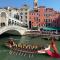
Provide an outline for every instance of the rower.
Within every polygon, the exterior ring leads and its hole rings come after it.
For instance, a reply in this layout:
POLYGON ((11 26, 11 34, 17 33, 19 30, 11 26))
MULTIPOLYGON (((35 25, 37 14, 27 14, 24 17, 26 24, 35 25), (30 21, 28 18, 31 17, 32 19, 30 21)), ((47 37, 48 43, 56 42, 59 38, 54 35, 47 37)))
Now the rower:
POLYGON ((58 53, 58 50, 56 46, 56 41, 55 37, 52 37, 51 40, 50 46, 52 47, 55 53, 58 53))

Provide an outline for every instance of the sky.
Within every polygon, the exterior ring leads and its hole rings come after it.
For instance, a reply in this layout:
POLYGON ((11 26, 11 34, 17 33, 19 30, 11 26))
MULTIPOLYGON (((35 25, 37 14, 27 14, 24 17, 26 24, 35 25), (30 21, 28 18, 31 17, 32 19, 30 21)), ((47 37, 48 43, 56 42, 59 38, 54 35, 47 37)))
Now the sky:
MULTIPOLYGON (((33 0, 0 0, 0 7, 3 8, 1 7, 6 7, 10 6, 11 7, 15 7, 20 8, 23 4, 27 4, 30 8, 33 8, 34 4, 33 6, 33 0)), ((46 6, 48 8, 53 8, 55 10, 60 11, 60 0, 38 0, 38 6, 46 6)))

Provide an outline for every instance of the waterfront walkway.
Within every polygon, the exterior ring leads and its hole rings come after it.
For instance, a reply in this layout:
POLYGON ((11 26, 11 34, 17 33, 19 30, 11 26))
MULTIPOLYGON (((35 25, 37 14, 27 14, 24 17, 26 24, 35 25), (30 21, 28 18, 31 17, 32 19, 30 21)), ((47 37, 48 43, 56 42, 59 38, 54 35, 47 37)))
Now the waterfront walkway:
POLYGON ((44 32, 36 30, 28 30, 26 33, 27 36, 43 36, 44 38, 48 38, 49 36, 49 38, 54 36, 55 37, 57 38, 60 37, 60 34, 58 34, 50 32, 44 32))

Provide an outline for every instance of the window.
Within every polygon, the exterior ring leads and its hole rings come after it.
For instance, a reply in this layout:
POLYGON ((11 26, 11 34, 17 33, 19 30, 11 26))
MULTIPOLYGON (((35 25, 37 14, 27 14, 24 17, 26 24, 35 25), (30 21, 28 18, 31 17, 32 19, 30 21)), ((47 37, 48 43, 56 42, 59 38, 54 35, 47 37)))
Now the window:
POLYGON ((30 18, 31 20, 31 17, 30 18))
POLYGON ((37 3, 35 3, 35 6, 37 6, 37 3))
POLYGON ((18 14, 14 14, 14 18, 18 19, 19 21, 19 15, 18 14))
POLYGON ((15 20, 15 24, 16 26, 16 22, 15 20))
POLYGON ((5 17, 6 19, 6 14, 7 13, 3 12, 1 13, 1 17, 5 17))
POLYGON ((38 13, 37 14, 38 16, 38 13))
POLYGON ((40 23, 40 18, 39 21, 40 23))
POLYGON ((21 15, 21 20, 23 18, 21 15))
POLYGON ((38 21, 38 17, 35 17, 34 20, 38 21))
POLYGON ((49 24, 51 20, 49 19, 44 19, 45 22, 49 22, 49 24))
POLYGON ((24 14, 27 15, 27 12, 24 14))
POLYGON ((20 14, 21 15, 23 15, 22 11, 20 14))
POLYGON ((27 19, 27 16, 24 17, 27 19))
POLYGON ((32 14, 33 16, 33 13, 32 14))
POLYGON ((11 19, 8 20, 8 25, 11 25, 11 19))
POLYGON ((22 23, 22 18, 21 21, 22 23))
POLYGON ((5 25, 4 21, 2 24, 1 22, 1 27, 5 26, 5 25))
POLYGON ((17 21, 16 25, 19 25, 17 21))
POLYGON ((35 16, 35 13, 34 14, 35 16))
POLYGON ((24 21, 27 22, 27 20, 24 21))
POLYGON ((39 26, 40 28, 40 23, 39 26))
POLYGON ((39 15, 40 17, 40 14, 39 15))
POLYGON ((27 9, 24 10, 27 11, 27 9))
POLYGON ((44 14, 44 16, 48 17, 52 15, 50 14, 44 14))
POLYGON ((46 24, 43 25, 46 27, 46 24))
POLYGON ((50 23, 46 23, 46 27, 50 27, 52 25, 50 23))
POLYGON ((14 24, 14 20, 12 20, 12 26, 14 24))
POLYGON ((50 22, 50 18, 48 21, 50 22))

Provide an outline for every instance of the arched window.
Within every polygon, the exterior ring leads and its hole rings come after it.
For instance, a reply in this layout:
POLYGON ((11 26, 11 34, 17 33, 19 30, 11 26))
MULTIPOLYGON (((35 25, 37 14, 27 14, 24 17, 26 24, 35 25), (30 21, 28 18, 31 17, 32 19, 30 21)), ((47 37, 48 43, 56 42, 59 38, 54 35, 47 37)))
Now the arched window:
POLYGON ((15 24, 16 26, 16 22, 15 20, 15 24))
POLYGON ((14 20, 12 20, 12 25, 14 25, 14 20))
POLYGON ((6 14, 7 13, 3 12, 1 13, 1 17, 5 17, 6 19, 6 14))
POLYGON ((9 19, 8 24, 9 25, 11 25, 11 19, 9 19))
POLYGON ((14 14, 14 18, 18 19, 19 21, 19 15, 18 14, 14 14))
POLYGON ((1 27, 5 26, 5 23, 1 23, 1 27))

